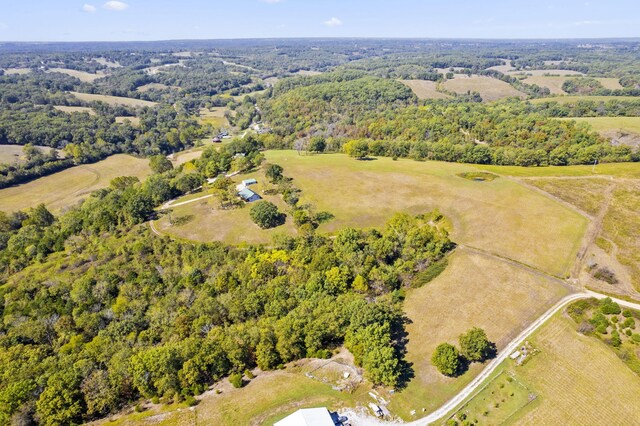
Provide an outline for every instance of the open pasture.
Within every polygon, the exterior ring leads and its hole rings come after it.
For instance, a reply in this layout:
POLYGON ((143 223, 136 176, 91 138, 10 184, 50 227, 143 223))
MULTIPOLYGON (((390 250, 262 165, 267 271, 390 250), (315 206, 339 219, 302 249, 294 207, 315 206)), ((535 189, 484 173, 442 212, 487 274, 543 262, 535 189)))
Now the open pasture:
POLYGON ((118 154, 93 164, 87 164, 73 167, 45 177, 17 186, 6 188, 0 190, 0 205, 3 211, 9 212, 25 209, 43 203, 52 211, 59 212, 85 198, 93 191, 102 188, 107 187, 112 179, 119 176, 135 176, 142 180, 151 173, 146 159, 139 159, 125 154, 118 154))
POLYGON ((522 70, 514 70, 509 71, 509 73, 514 75, 518 74, 532 76, 580 76, 585 75, 578 71, 571 70, 553 69, 532 70, 528 69, 522 70))
POLYGON ((126 123, 124 122, 129 122, 132 126, 137 127, 140 125, 140 118, 138 117, 124 116, 119 116, 115 118, 115 122, 121 124, 126 123))
MULTIPOLYGON (((4 144, 0 144, 0 164, 12 164, 17 163, 24 161, 23 150, 24 146, 20 145, 4 144)), ((34 146, 46 152, 52 149, 52 148, 44 146, 34 146)))
POLYGON ((88 107, 70 106, 65 106, 57 105, 53 107, 55 108, 54 109, 64 112, 69 113, 87 113, 90 115, 96 115, 95 110, 94 112, 93 108, 88 107))
POLYGON ((549 177, 608 176, 632 178, 640 178, 640 163, 634 163, 605 163, 595 165, 556 166, 536 167, 506 166, 486 165, 476 165, 477 168, 487 171, 507 176, 522 177, 549 177))
POLYGON ((499 178, 492 181, 479 182, 462 178, 457 174, 478 171, 477 166, 440 162, 404 160, 394 161, 388 157, 369 161, 359 161, 342 154, 330 154, 301 156, 294 151, 266 151, 267 161, 283 166, 285 175, 292 177, 295 183, 302 191, 302 203, 310 202, 320 211, 329 211, 335 215, 335 219, 319 227, 320 232, 334 233, 345 227, 363 227, 382 226, 395 212, 404 211, 414 215, 438 208, 453 224, 452 239, 458 243, 480 248, 533 266, 557 275, 564 275, 574 258, 586 226, 586 219, 556 202, 509 179, 499 178))
POLYGON ((401 80, 401 82, 409 87, 419 99, 447 99, 451 96, 437 91, 437 83, 432 81, 422 80, 401 80))
POLYGON ((103 102, 110 105, 120 105, 136 107, 152 107, 158 104, 155 102, 148 101, 131 98, 114 96, 94 94, 75 92, 69 92, 80 100, 87 102, 97 102, 95 101, 103 102))
MULTIPOLYGON (((530 76, 523 80, 524 83, 531 85, 535 84, 541 87, 545 87, 550 89, 551 94, 558 95, 563 95, 568 94, 561 88, 565 81, 573 79, 572 77, 560 76, 530 76)), ((618 79, 614 78, 596 78, 596 80, 600 82, 605 89, 612 89, 610 90, 622 89, 618 79)))
POLYGON ((81 81, 91 83, 96 80, 105 76, 104 74, 94 74, 82 71, 75 70, 62 68, 51 68, 46 72, 54 72, 61 73, 77 78, 81 81))
POLYGON ((202 124, 209 124, 216 128, 226 127, 230 125, 226 117, 225 116, 225 112, 229 110, 225 107, 214 107, 210 108, 201 108, 199 112, 199 117, 202 124))
POLYGON ((492 101, 507 97, 517 97, 524 98, 526 95, 505 82, 494 78, 483 76, 460 76, 443 83, 443 87, 447 90, 460 94, 465 94, 470 91, 479 92, 485 102, 492 101))
POLYGON ((524 268, 484 254, 458 249, 450 258, 449 265, 445 271, 431 282, 418 289, 408 292, 404 305, 405 312, 410 321, 405 327, 409 335, 407 361, 412 363, 415 376, 407 388, 394 394, 389 409, 406 420, 415 419, 409 414, 413 410, 420 414, 423 407, 428 412, 435 409, 458 392, 482 370, 483 365, 474 363, 466 373, 457 378, 449 378, 439 373, 431 362, 431 356, 438 344, 445 342, 457 345, 458 336, 474 326, 483 328, 499 350, 507 344, 532 321, 569 292, 562 284, 524 268))
POLYGON ((576 117, 574 118, 567 118, 567 120, 574 120, 577 122, 583 122, 587 123, 597 132, 604 136, 612 133, 633 134, 640 135, 640 117, 576 117))
POLYGON ((629 101, 640 101, 640 96, 590 96, 568 95, 566 96, 559 96, 543 98, 539 98, 530 100, 531 103, 536 104, 544 103, 549 102, 556 102, 563 105, 570 104, 574 104, 580 101, 597 102, 606 102, 614 100, 622 102, 629 101))

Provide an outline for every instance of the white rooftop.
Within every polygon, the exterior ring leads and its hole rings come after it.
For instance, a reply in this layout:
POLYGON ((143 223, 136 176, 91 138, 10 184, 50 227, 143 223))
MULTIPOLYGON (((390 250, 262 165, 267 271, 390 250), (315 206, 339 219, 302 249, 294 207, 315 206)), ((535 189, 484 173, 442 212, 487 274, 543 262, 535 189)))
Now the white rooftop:
POLYGON ((317 408, 301 409, 292 414, 280 421, 275 423, 274 426, 335 426, 330 414, 326 408, 322 407, 323 408, 317 408))

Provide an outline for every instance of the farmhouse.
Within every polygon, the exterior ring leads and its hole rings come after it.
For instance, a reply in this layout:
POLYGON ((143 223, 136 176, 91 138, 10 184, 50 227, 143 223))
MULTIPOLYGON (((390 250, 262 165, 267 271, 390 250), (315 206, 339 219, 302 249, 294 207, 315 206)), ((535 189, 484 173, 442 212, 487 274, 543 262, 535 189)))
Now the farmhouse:
POLYGON ((274 426, 341 426, 347 419, 338 415, 337 413, 331 413, 325 408, 310 408, 308 409, 301 409, 290 415, 282 420, 275 423, 274 426))
POLYGON ((238 195, 245 201, 249 203, 252 202, 256 201, 261 199, 261 197, 256 193, 250 189, 245 187, 243 189, 239 190, 238 195))

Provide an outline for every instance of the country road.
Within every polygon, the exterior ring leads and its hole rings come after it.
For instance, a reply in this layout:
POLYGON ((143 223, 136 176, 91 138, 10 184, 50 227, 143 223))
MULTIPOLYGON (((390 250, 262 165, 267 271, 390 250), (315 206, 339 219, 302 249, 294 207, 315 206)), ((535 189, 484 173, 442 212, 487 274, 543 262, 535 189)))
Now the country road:
MULTIPOLYGON (((563 298, 526 328, 503 349, 498 354, 494 359, 489 362, 479 375, 472 380, 465 388, 439 408, 423 418, 407 423, 383 423, 377 418, 350 410, 344 412, 353 426, 401 424, 408 426, 422 426, 431 424, 441 419, 466 400, 496 369, 508 356, 516 350, 521 343, 545 323, 551 317, 569 304, 578 300, 594 297, 600 300, 609 296, 587 290, 580 293, 575 293, 563 298)), ((640 303, 635 303, 611 297, 612 300, 624 307, 640 311, 640 303)))

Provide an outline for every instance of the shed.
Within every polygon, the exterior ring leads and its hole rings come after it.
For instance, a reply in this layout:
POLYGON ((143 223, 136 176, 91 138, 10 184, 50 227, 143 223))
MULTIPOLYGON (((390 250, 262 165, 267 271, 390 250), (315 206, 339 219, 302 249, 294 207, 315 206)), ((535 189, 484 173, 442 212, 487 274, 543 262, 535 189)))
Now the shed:
POLYGON ((274 426, 335 426, 336 424, 333 419, 330 412, 326 408, 322 407, 323 408, 317 408, 301 409, 274 424, 274 426))
POLYGON ((239 191, 238 194, 243 200, 249 203, 252 202, 256 201, 261 199, 261 197, 256 193, 250 189, 245 187, 245 188, 239 191))
POLYGON ((245 186, 249 186, 255 184, 257 184, 257 180, 254 178, 250 178, 252 179, 246 179, 242 181, 242 184, 245 186))

